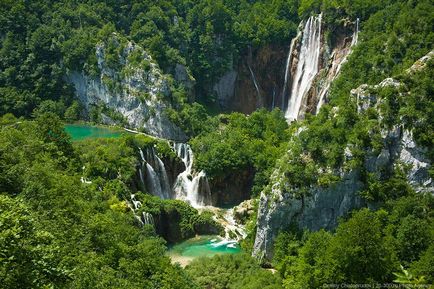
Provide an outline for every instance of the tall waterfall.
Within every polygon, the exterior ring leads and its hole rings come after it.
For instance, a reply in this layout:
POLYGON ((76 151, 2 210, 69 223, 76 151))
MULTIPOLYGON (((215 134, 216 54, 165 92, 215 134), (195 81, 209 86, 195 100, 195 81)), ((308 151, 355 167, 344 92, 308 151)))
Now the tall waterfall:
POLYGON ((303 32, 303 36, 300 50, 300 55, 295 74, 293 78, 292 87, 289 101, 285 116, 288 121, 297 120, 303 97, 310 87, 314 78, 318 72, 321 41, 320 42, 321 34, 321 13, 317 17, 311 16, 306 23, 303 32))
POLYGON ((173 189, 175 193, 175 198, 187 201, 189 203, 194 207, 201 207, 210 203, 210 196, 211 194, 209 184, 205 172, 201 171, 198 173, 194 173, 193 166, 194 157, 190 145, 183 143, 176 143, 173 148, 178 156, 184 164, 186 169, 177 176, 173 189))

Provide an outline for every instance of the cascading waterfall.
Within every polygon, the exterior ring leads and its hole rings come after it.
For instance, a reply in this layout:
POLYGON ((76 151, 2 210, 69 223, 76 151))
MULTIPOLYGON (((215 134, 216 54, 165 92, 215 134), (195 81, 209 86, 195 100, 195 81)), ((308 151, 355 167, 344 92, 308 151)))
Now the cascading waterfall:
POLYGON ((154 225, 154 220, 153 216, 149 213, 147 212, 143 212, 142 215, 142 220, 145 226, 146 225, 154 225))
POLYGON ((300 50, 300 56, 298 62, 296 71, 293 79, 290 97, 285 115, 285 118, 289 121, 297 120, 303 97, 310 88, 314 78, 318 72, 321 41, 320 42, 321 34, 321 13, 317 17, 311 16, 306 23, 303 32, 303 36, 300 50))
POLYGON ((136 199, 135 194, 131 194, 130 197, 130 202, 126 202, 128 203, 128 205, 133 212, 136 219, 140 224, 141 226, 146 225, 150 225, 154 226, 154 219, 152 215, 150 213, 146 212, 142 212, 142 215, 137 215, 137 211, 141 206, 142 205, 141 202, 136 199))
POLYGON ((166 170, 162 161, 156 154, 154 148, 148 149, 147 152, 146 159, 143 152, 139 147, 139 151, 141 158, 141 166, 139 169, 140 178, 142 185, 146 186, 150 193, 163 199, 169 199, 171 190, 170 187, 166 170), (144 176, 144 171, 146 171, 146 183, 144 176))
POLYGON ((329 90, 331 84, 336 78, 339 74, 342 66, 346 61, 348 56, 351 52, 351 48, 355 45, 356 45, 358 41, 359 25, 359 18, 356 19, 355 28, 352 36, 352 40, 349 48, 342 60, 338 63, 335 69, 334 68, 335 64, 337 63, 333 63, 333 67, 330 69, 334 70, 334 75, 333 76, 331 80, 327 81, 327 83, 325 87, 320 91, 319 96, 319 100, 317 104, 316 111, 317 114, 324 103, 325 102, 325 98, 329 90))
POLYGON ((189 203, 194 207, 199 207, 204 206, 209 204, 210 196, 210 189, 206 175, 204 171, 200 171, 199 173, 193 173, 193 165, 194 157, 191 148, 188 144, 182 143, 174 143, 173 149, 184 164, 186 169, 177 176, 173 189, 175 194, 175 198, 187 201, 189 203))

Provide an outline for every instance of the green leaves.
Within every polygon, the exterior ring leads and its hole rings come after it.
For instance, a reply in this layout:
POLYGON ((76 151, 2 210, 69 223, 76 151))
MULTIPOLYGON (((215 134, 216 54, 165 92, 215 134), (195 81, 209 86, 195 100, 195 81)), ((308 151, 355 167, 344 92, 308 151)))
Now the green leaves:
POLYGON ((254 168, 256 172, 255 181, 255 188, 253 194, 259 193, 269 180, 268 178, 275 163, 276 159, 280 156, 284 149, 284 143, 288 139, 287 124, 280 111, 267 112, 263 109, 255 112, 248 116, 238 113, 234 113, 220 116, 220 124, 218 128, 202 134, 193 139, 191 143, 196 154, 196 160, 195 164, 198 169, 205 170, 209 177, 223 177, 229 175, 234 172, 254 168))

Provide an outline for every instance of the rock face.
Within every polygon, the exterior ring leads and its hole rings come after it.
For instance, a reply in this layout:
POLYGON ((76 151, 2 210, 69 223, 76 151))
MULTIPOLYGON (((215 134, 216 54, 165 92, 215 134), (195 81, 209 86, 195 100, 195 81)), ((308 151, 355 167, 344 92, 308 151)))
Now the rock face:
POLYGON ((219 179, 213 178, 210 182, 212 201, 212 205, 218 206, 222 206, 235 205, 241 202, 250 198, 250 193, 252 188, 254 176, 254 170, 251 168, 244 171, 237 172, 237 174, 232 174, 227 177, 223 179, 219 179))
POLYGON ((279 91, 283 84, 284 65, 285 51, 283 47, 275 45, 268 45, 255 49, 250 48, 243 52, 240 59, 231 70, 230 70, 219 79, 213 87, 213 91, 217 97, 220 108, 226 111, 237 111, 249 114, 258 108, 264 107, 270 109, 274 107, 279 107, 281 102, 279 96, 279 91))
POLYGON ((336 227, 338 219, 354 208, 361 207, 364 203, 360 196, 356 193, 362 188, 359 172, 353 171, 343 176, 341 181, 327 188, 322 188, 318 187, 311 190, 309 197, 298 198, 294 195, 282 191, 282 181, 285 179, 276 171, 272 178, 274 184, 272 188, 271 194, 261 194, 257 222, 257 230, 253 252, 253 256, 261 259, 271 259, 273 252, 273 248, 274 240, 280 230, 288 227, 294 222, 298 227, 313 230, 318 230, 322 228, 330 230, 336 227))
MULTIPOLYGON (((96 56, 100 75, 94 77, 87 75, 83 72, 71 71, 66 78, 75 88, 77 96, 88 112, 95 107, 102 107, 113 114, 120 115, 131 128, 140 129, 149 134, 159 137, 181 141, 186 139, 185 134, 168 119, 163 111, 170 106, 163 101, 171 95, 169 83, 158 67, 153 61, 150 55, 139 46, 129 41, 123 40, 114 33, 107 41, 100 43, 96 46, 96 56), (113 48, 117 51, 115 55, 111 55, 113 48)), ((102 119, 109 123, 114 122, 107 115, 102 119)))
MULTIPOLYGON (((253 252, 253 256, 265 260, 270 260, 273 254, 273 242, 279 231, 286 228, 291 224, 295 224, 300 228, 316 231, 323 228, 329 230, 337 226, 338 218, 345 215, 352 210, 366 206, 375 206, 375 204, 368 204, 359 196, 359 192, 365 188, 361 173, 362 169, 377 176, 381 179, 382 175, 389 173, 396 168, 404 168, 408 183, 418 192, 427 192, 434 193, 434 185, 429 173, 431 165, 430 161, 427 157, 427 149, 417 145, 412 136, 412 132, 400 125, 389 128, 381 128, 381 136, 382 148, 378 151, 370 150, 365 152, 365 161, 361 168, 357 168, 346 171, 342 169, 339 173, 340 177, 339 181, 327 187, 314 186, 309 189, 309 193, 301 197, 297 196, 295 192, 288 188, 290 187, 281 168, 277 168, 271 177, 271 192, 262 192, 258 209, 257 230, 253 252)), ((384 101, 372 92, 379 88, 388 87, 399 88, 401 84, 393 79, 389 78, 374 86, 363 85, 351 91, 351 95, 357 103, 357 109, 359 113, 363 113, 370 108, 374 108, 379 114, 379 123, 383 118, 380 104, 384 101)), ((349 161, 354 157, 351 151, 352 147, 350 143, 344 151, 345 161, 349 161)))

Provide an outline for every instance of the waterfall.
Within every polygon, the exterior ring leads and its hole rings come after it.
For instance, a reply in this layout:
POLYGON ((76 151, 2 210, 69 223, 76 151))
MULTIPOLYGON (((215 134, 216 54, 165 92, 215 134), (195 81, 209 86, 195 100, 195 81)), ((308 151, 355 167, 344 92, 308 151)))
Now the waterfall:
POLYGON ((136 220, 138 221, 141 226, 146 225, 150 225, 154 226, 154 221, 153 217, 150 213, 146 212, 142 212, 142 214, 141 216, 136 214, 136 212, 141 206, 142 205, 141 202, 136 199, 135 194, 131 194, 130 197, 130 201, 132 202, 128 202, 127 201, 128 205, 133 212, 136 220))
POLYGON ((146 159, 141 148, 139 148, 139 152, 141 157, 141 167, 139 167, 140 180, 143 186, 147 188, 150 193, 163 199, 169 199, 171 194, 170 186, 166 170, 164 164, 160 158, 156 155, 154 148, 148 148, 146 152, 146 159), (146 182, 144 176, 144 171, 146 171, 146 182))
POLYGON ((144 225, 152 225, 153 227, 154 223, 154 219, 153 216, 149 213, 147 212, 143 212, 142 215, 142 221, 144 225))
POLYGON ((153 168, 150 164, 146 162, 147 179, 149 186, 150 184, 149 189, 152 194, 164 199, 163 195, 162 194, 161 185, 158 176, 153 168))
POLYGON ((317 104, 316 110, 316 114, 318 113, 321 107, 324 103, 325 102, 325 98, 329 90, 331 84, 336 78, 339 74, 342 66, 346 61, 348 56, 351 52, 351 48, 355 45, 356 45, 358 41, 359 25, 359 18, 357 18, 355 24, 355 28, 352 36, 352 40, 350 46, 345 53, 345 54, 341 61, 337 63, 335 61, 331 69, 333 71, 334 69, 333 77, 329 80, 327 82, 326 86, 322 88, 319 94, 319 100, 317 104))
POLYGON ((190 146, 184 143, 175 143, 172 148, 185 166, 185 170, 178 175, 174 183, 173 188, 171 188, 167 172, 164 163, 158 156, 153 147, 146 149, 146 154, 138 147, 141 160, 141 165, 138 169, 140 176, 140 180, 143 186, 153 195, 157 196, 162 199, 170 199, 173 195, 174 198, 183 200, 189 203, 194 207, 199 207, 209 205, 211 201, 211 192, 207 177, 204 171, 196 172, 193 169, 194 156, 190 146))
POLYGON ((294 52, 295 43, 297 42, 301 35, 301 31, 299 31, 296 37, 291 40, 291 42, 289 51, 286 63, 285 73, 284 80, 284 84, 281 97, 282 99, 282 110, 284 109, 285 105, 285 101, 286 93, 288 82, 292 60, 293 50, 294 52))
POLYGON ((259 98, 261 97, 258 83, 257 82, 256 78, 253 71, 250 66, 251 65, 247 64, 248 66, 248 68, 250 72, 252 79, 253 82, 259 98))
POLYGON ((200 207, 209 204, 210 198, 210 189, 206 175, 203 170, 196 174, 193 170, 193 165, 194 157, 190 145, 183 143, 174 143, 173 149, 184 164, 186 169, 177 176, 173 189, 175 194, 175 198, 186 201, 194 207, 200 207))
POLYGON ((292 121, 297 119, 298 115, 304 95, 310 88, 314 78, 318 72, 321 41, 320 42, 321 34, 321 13, 316 17, 311 16, 306 23, 303 32, 303 36, 300 51, 300 56, 298 61, 297 68, 292 83, 292 87, 289 101, 285 116, 288 121, 292 121))
POLYGON ((171 194, 171 190, 167 173, 165 166, 162 160, 156 155, 155 156, 158 167, 158 174, 160 175, 161 185, 162 191, 166 199, 169 199, 171 194))
POLYGON ((356 45, 358 41, 359 25, 360 20, 358 17, 356 20, 355 28, 352 39, 351 46, 352 46, 356 45))

